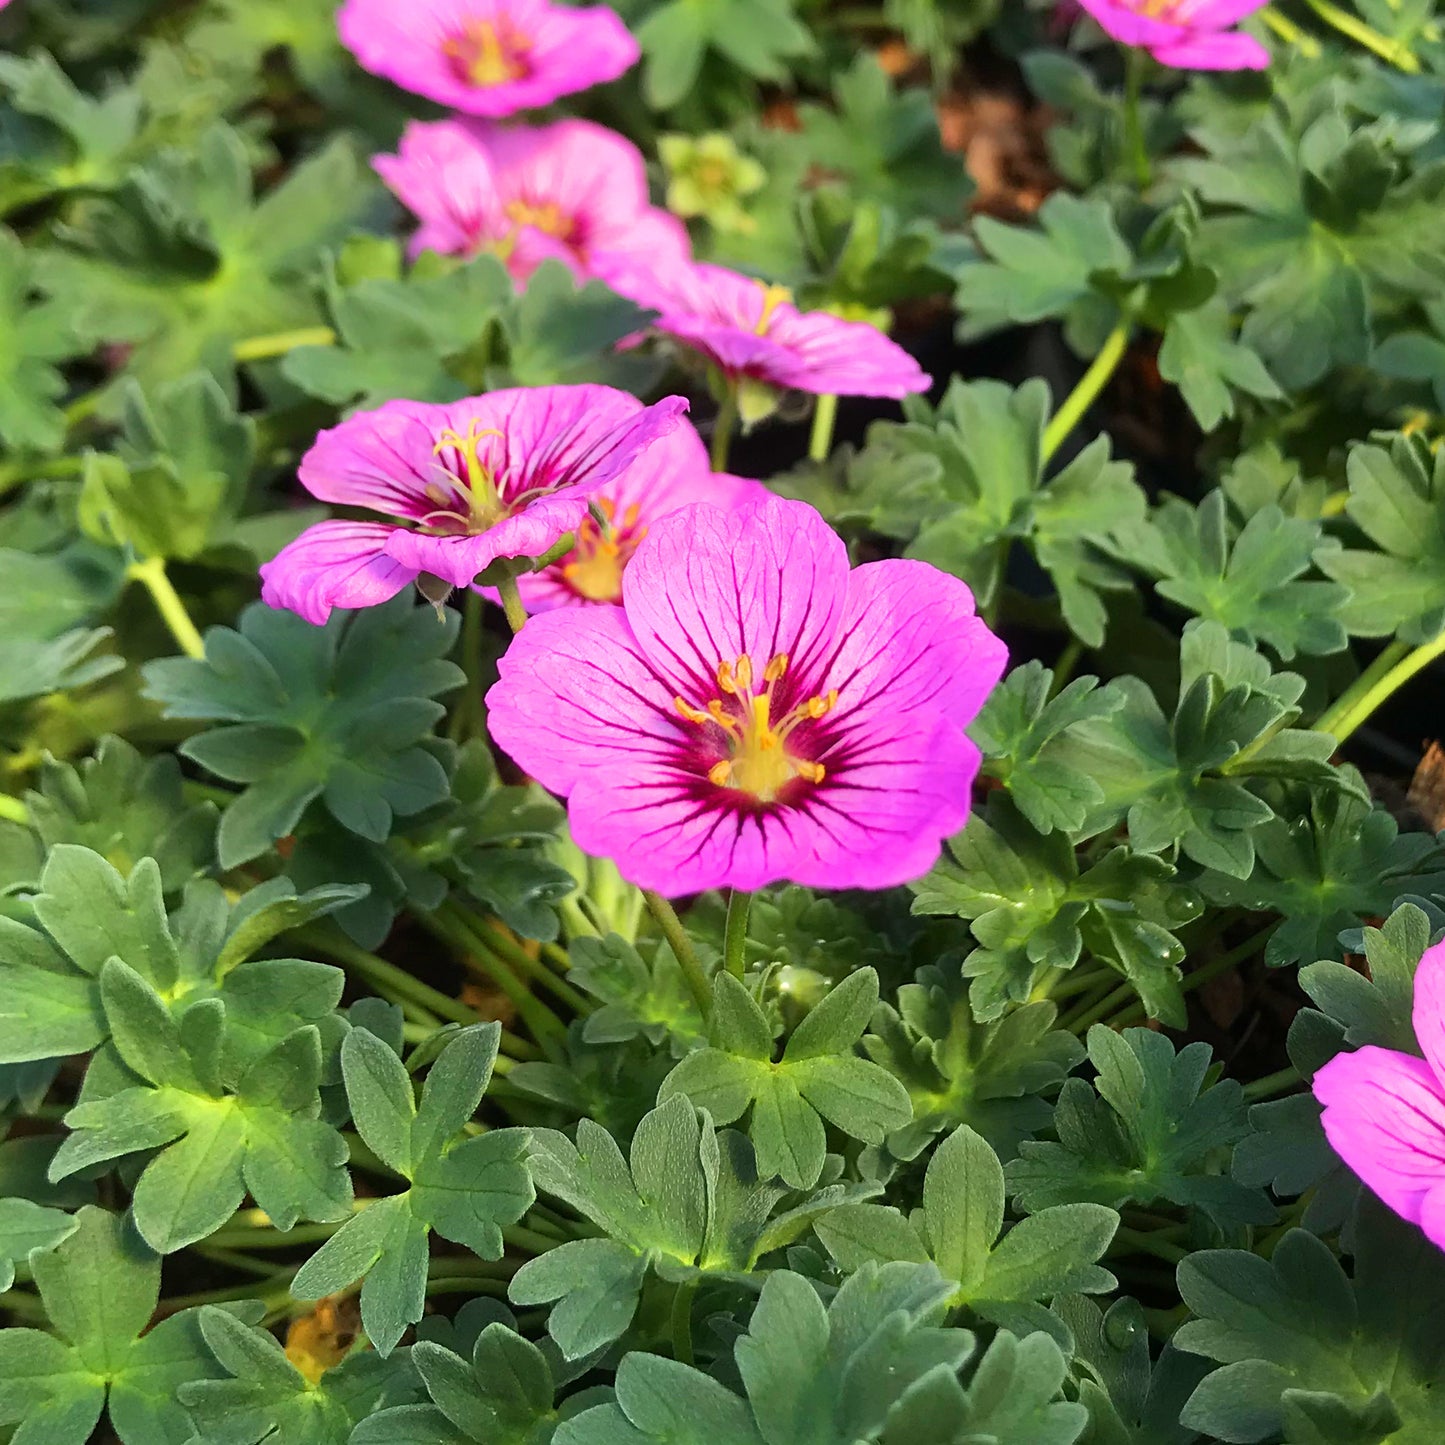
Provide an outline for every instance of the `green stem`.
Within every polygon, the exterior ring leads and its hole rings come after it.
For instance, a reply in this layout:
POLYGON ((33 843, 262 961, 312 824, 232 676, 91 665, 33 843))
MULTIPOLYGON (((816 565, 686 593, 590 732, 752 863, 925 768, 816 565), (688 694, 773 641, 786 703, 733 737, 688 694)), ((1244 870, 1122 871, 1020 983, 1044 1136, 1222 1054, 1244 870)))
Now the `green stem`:
POLYGON ((734 977, 740 980, 744 977, 746 966, 746 939, 752 899, 752 893, 733 888, 730 892, 726 917, 724 951, 724 969, 734 977))
POLYGON ((1083 643, 1077 638, 1071 638, 1062 651, 1054 669, 1054 677, 1050 694, 1056 696, 1069 682, 1083 652, 1083 643))
MULTIPOLYGON (((378 992, 416 1003, 442 1019, 466 1026, 480 1022, 477 1013, 459 1000, 449 997, 395 965, 356 946, 337 931, 336 937, 329 928, 314 926, 297 930, 295 936, 319 951, 327 954, 351 973, 368 983, 378 992)), ((501 1048, 512 1057, 525 1060, 539 1057, 535 1046, 519 1036, 504 1030, 501 1037, 501 1048)), ((428 916, 422 913, 421 918, 425 924, 428 916)))
POLYGON ((671 1332, 674 1359, 689 1366, 694 1363, 691 1322, 693 1301, 698 1287, 698 1278, 694 1276, 678 1283, 672 1304, 671 1317, 671 1332))
POLYGON ((1314 730, 1329 733, 1338 737, 1338 727, 1360 701, 1409 651, 1408 645, 1397 640, 1389 643, 1367 667, 1363 669, 1353 682, 1315 722, 1312 726, 1314 730))
POLYGON ((1107 995, 1091 1006, 1062 1022, 1061 1026, 1081 1036, 1095 1023, 1109 1016, 1116 1008, 1137 996, 1133 985, 1126 981, 1118 986, 1107 995))
POLYGON ((509 577, 502 580, 498 585, 498 591, 509 627, 514 635, 521 631, 527 620, 527 615, 515 578, 509 577))
POLYGON ((480 717, 481 677, 483 661, 483 598, 473 589, 467 589, 462 611, 463 616, 460 643, 461 664, 467 680, 462 700, 453 713, 448 732, 454 742, 480 731, 476 725, 480 717))
POLYGON ((236 362, 253 362, 282 356, 299 347, 333 345, 337 339, 332 327, 315 326, 249 338, 234 344, 232 354, 236 362))
POLYGON ((585 995, 538 960, 533 958, 510 938, 485 920, 450 903, 447 907, 459 921, 464 922, 469 932, 492 953, 523 975, 532 979, 553 993, 556 998, 578 1013, 590 1013, 594 1006, 585 995))
POLYGON ((560 1241, 519 1224, 502 1227, 501 1232, 506 1243, 510 1246, 529 1251, 535 1255, 543 1254, 557 1246, 560 1241))
POLYGON ((552 1052, 558 1037, 565 1035, 566 1026, 552 1010, 529 990, 474 932, 467 918, 451 904, 446 904, 434 914, 417 914, 423 925, 456 948, 465 958, 474 960, 479 968, 512 1004, 545 1050, 552 1052))
POLYGON ((0 818, 22 825, 28 825, 29 817, 25 804, 20 799, 8 794, 0 794, 0 818))
POLYGON ((731 434, 738 416, 738 405, 736 385, 730 382, 715 419, 710 451, 711 467, 714 472, 726 472, 731 434))
POLYGON ((643 898, 672 950, 704 1021, 708 1020, 712 1003, 711 983, 703 969, 685 929, 669 901, 653 891, 643 889, 643 898))
POLYGON ((1109 967, 1090 970, 1079 970, 1076 977, 1068 977, 1040 996, 1056 1003, 1083 993, 1088 993, 1118 977, 1109 967))
POLYGON ((810 438, 808 455, 812 461, 820 463, 826 461, 831 449, 835 427, 839 397, 834 394, 820 394, 817 399, 810 438))
POLYGON ((1243 943, 1196 969, 1190 971, 1183 981, 1182 988, 1185 993, 1196 990, 1214 978, 1234 968, 1258 954, 1278 925, 1270 924, 1243 943))
POLYGON ((1445 631, 1429 642, 1408 651, 1402 643, 1392 643, 1350 689, 1314 726, 1317 731, 1330 733, 1339 742, 1343 742, 1390 696, 1445 652, 1445 631))
POLYGON ((1147 1253, 1166 1262, 1176 1264, 1189 1256, 1190 1250, 1154 1237, 1149 1233, 1133 1230, 1121 1225, 1115 1233, 1114 1244, 1127 1246, 1133 1251, 1147 1253))
POLYGON ((195 1247, 195 1252, 211 1262, 223 1265, 238 1272, 261 1278, 269 1278, 275 1273, 273 1265, 254 1259, 243 1253, 216 1245, 208 1241, 195 1247))
POLYGON ((429 1276, 425 1286, 425 1292, 428 1297, 446 1294, 486 1295, 505 1300, 509 1291, 509 1280, 494 1278, 468 1273, 438 1273, 429 1276))
POLYGON ((1322 48, 1315 39, 1271 5, 1261 13, 1262 20, 1284 43, 1293 45, 1308 59, 1318 58, 1322 53, 1322 48))
POLYGON ((1126 317, 1120 321, 1106 339, 1100 351, 1074 389, 1048 424, 1043 438, 1042 459, 1047 462, 1073 430, 1102 391, 1126 354, 1131 328, 1126 317))
POLYGON ((1137 187, 1141 192, 1149 186, 1151 178, 1151 166, 1143 128, 1141 106, 1143 80, 1147 59, 1146 53, 1138 47, 1128 47, 1125 52, 1125 76, 1126 80, 1124 114, 1126 148, 1133 168, 1137 187))
POLYGON ((1244 1084, 1242 1092, 1245 1099, 1251 1102, 1271 1097, 1291 1089, 1303 1081, 1298 1069, 1291 1066, 1256 1080, 1244 1084))
POLYGON ((1321 20, 1388 63, 1409 74, 1418 74, 1421 69, 1420 62, 1406 46, 1381 34, 1356 16, 1328 0, 1305 0, 1306 4, 1321 20))
POLYGON ((127 577, 141 583, 150 594, 161 616, 181 650, 188 656, 195 659, 204 657, 204 643, 166 572, 164 558, 157 556, 130 565, 126 570, 127 577))

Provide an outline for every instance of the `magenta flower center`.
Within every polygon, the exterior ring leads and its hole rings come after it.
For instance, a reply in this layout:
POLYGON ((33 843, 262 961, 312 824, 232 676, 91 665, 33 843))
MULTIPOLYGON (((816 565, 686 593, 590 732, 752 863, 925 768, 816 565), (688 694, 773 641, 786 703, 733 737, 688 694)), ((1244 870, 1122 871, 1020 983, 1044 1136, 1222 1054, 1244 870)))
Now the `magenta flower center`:
POLYGON ((450 449, 454 454, 456 467, 444 469, 445 485, 435 482, 427 483, 426 496, 436 504, 437 510, 427 514, 423 521, 431 529, 443 535, 484 533, 509 513, 497 488, 490 468, 480 455, 481 442, 488 437, 501 437, 504 433, 494 428, 480 428, 474 418, 464 436, 450 429, 442 432, 433 450, 434 456, 450 449), (464 505, 465 511, 458 510, 458 501, 464 505))
POLYGON ((532 45, 528 36, 508 23, 474 20, 467 23, 464 29, 444 43, 443 50, 459 79, 478 87, 489 87, 509 83, 525 77, 530 69, 526 56, 532 45))
POLYGON ((619 524, 615 517, 615 504, 604 497, 595 503, 608 521, 605 529, 589 516, 578 527, 576 546, 561 565, 562 578, 577 595, 594 602, 619 602, 622 595, 622 572, 649 529, 637 526, 641 509, 636 503, 627 508, 619 524))
POLYGON ((687 722, 708 729, 713 741, 718 739, 712 728, 720 729, 727 755, 710 767, 706 776, 715 785, 741 791, 764 803, 772 803, 795 778, 814 785, 822 783, 826 771, 821 763, 798 756, 789 746, 790 737, 802 723, 819 720, 835 708, 838 695, 836 690, 809 698, 780 717, 773 718, 775 688, 786 672, 789 660, 787 654, 776 654, 763 669, 763 691, 755 692, 752 660, 746 653, 734 662, 719 661, 716 677, 720 695, 699 708, 679 696, 674 699, 675 708, 687 722))

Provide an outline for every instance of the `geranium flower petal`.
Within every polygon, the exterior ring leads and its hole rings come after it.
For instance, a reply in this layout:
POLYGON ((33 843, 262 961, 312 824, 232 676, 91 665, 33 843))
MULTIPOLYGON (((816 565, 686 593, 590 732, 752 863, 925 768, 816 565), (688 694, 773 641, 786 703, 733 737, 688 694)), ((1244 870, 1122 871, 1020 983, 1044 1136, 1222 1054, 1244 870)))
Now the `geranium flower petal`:
POLYGON ((393 517, 419 520, 438 508, 437 485, 445 486, 446 472, 436 454, 437 436, 450 423, 446 407, 397 399, 370 411, 357 413, 321 433, 301 461, 297 475, 303 486, 320 501, 371 509, 393 517))
POLYGON ((1270 54, 1267 48, 1253 37, 1240 32, 1200 32, 1174 42, 1153 46, 1153 55, 1159 63, 1177 69, 1228 71, 1237 70, 1264 70, 1270 65, 1270 54))
POLYGON ((1417 1040, 1441 1087, 1445 1092, 1445 940, 1424 952, 1415 974, 1412 1021, 1417 1040))
POLYGON ((1324 1108, 1322 1123, 1331 1145, 1350 1168, 1393 1210, 1417 1223, 1425 1192, 1445 1181, 1445 1091, 1426 1062, 1390 1049, 1367 1046, 1332 1058, 1315 1075, 1312 1089, 1324 1108))
POLYGON ((565 493, 541 496, 522 510, 475 535, 434 535, 397 528, 390 531, 386 546, 387 555, 416 571, 430 573, 457 587, 470 586, 480 572, 499 557, 540 556, 577 527, 588 512, 586 495, 578 488, 565 493))
POLYGON ((672 707, 672 697, 640 649, 621 608, 600 606, 576 611, 548 613, 532 617, 499 663, 500 679, 487 694, 488 724, 495 741, 525 770, 552 791, 567 797, 582 777, 615 775, 622 790, 631 786, 633 768, 668 762, 691 744, 686 727, 672 707))
POLYGON ((415 581, 419 571, 385 554, 386 542, 397 530, 382 523, 354 521, 325 521, 312 526, 260 568, 263 600, 271 607, 290 609, 317 626, 326 622, 333 608, 359 608, 382 604, 415 581))
POLYGON ((840 715, 849 717, 851 727, 880 713, 901 713, 927 705, 936 707, 962 730, 970 723, 1003 674, 1008 649, 975 614, 974 598, 965 583, 921 562, 890 560, 862 566, 851 573, 838 650, 818 690, 839 689, 840 715))
POLYGON ((774 656, 788 656, 787 697, 806 689, 835 649, 836 630, 846 602, 849 565, 845 545, 813 508, 797 502, 774 499, 730 513, 705 505, 674 512, 656 524, 635 555, 624 577, 624 600, 629 622, 645 655, 673 690, 698 706, 716 694, 718 665, 749 656, 758 675, 774 656))
POLYGON ((498 118, 545 105, 561 97, 619 77, 639 59, 638 45, 618 16, 607 7, 577 8, 552 5, 543 0, 410 0, 402 6, 394 0, 346 0, 336 18, 341 39, 363 67, 410 91, 469 114, 498 118), (482 33, 515 49, 515 73, 485 80, 475 79, 467 71, 465 52, 467 34, 482 33))

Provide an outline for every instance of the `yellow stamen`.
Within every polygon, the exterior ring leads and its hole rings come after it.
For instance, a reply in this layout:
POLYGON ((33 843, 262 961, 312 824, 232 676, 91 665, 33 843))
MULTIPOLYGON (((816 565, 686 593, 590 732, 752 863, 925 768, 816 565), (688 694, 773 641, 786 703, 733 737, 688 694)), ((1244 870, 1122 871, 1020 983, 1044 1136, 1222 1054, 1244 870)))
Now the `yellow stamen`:
POLYGON ((522 200, 513 200, 505 207, 507 217, 518 226, 529 225, 545 234, 569 243, 574 241, 577 228, 575 218, 562 210, 557 204, 551 202, 535 205, 522 200))
POLYGON ((763 295, 762 308, 753 332, 760 337, 766 334, 774 314, 779 306, 792 300, 792 293, 788 288, 778 285, 765 285, 759 282, 763 295))
MULTIPOLYGON (((473 418, 464 437, 452 429, 443 430, 433 448, 433 456, 452 448, 461 456, 466 473, 465 478, 456 478, 458 484, 465 490, 471 522, 476 529, 483 530, 495 524, 506 511, 496 488, 490 468, 480 457, 480 444, 486 437, 504 435, 499 429, 478 427, 477 419, 473 418)), ((432 483, 426 489, 427 497, 445 504, 447 500, 432 483)))
POLYGON ((495 86, 520 79, 528 73, 528 67, 523 57, 530 48, 530 40, 525 34, 508 25, 498 26, 486 21, 473 21, 458 35, 445 42, 443 51, 455 64, 463 79, 478 87, 495 86))
POLYGON ((673 703, 686 722, 699 726, 715 723, 724 734, 729 756, 710 766, 706 777, 716 786, 725 786, 749 793, 762 802, 773 802, 787 785, 798 779, 817 786, 826 776, 824 765, 812 759, 795 757, 787 746, 788 739, 802 723, 818 720, 833 710, 838 700, 837 689, 807 699, 774 722, 772 715, 775 687, 787 673, 789 656, 779 653, 770 659, 763 671, 764 689, 754 693, 754 667, 749 655, 719 662, 715 675, 722 697, 712 698, 700 709, 678 696, 673 703))

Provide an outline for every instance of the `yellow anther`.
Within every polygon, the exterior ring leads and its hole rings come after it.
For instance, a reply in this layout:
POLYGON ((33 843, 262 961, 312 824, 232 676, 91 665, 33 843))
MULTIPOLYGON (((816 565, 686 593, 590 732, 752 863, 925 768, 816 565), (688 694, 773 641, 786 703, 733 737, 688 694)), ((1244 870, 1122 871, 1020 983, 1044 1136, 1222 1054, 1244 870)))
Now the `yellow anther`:
POLYGON ((687 703, 680 695, 674 698, 674 705, 679 714, 688 722, 701 726, 713 721, 709 714, 687 703))
MULTIPOLYGON (((484 530, 499 519, 504 509, 490 469, 480 456, 481 443, 488 437, 503 437, 503 432, 495 428, 481 428, 473 417, 464 436, 449 428, 440 433, 433 449, 433 455, 438 456, 448 450, 454 450, 460 455, 466 473, 465 477, 456 479, 466 489, 470 518, 477 528, 484 530)), ((429 486, 427 495, 435 497, 429 486)))
POLYGON ((807 699, 775 720, 772 715, 775 687, 788 671, 788 654, 777 653, 766 663, 762 675, 765 685, 761 692, 753 692, 754 667, 747 653, 734 660, 720 660, 715 674, 721 695, 708 701, 702 710, 676 697, 674 706, 687 721, 700 725, 713 722, 725 733, 728 756, 712 765, 706 775, 711 783, 749 793, 761 801, 770 803, 795 779, 817 785, 826 775, 822 763, 794 756, 787 746, 790 735, 802 724, 822 718, 837 706, 837 689, 807 699))

